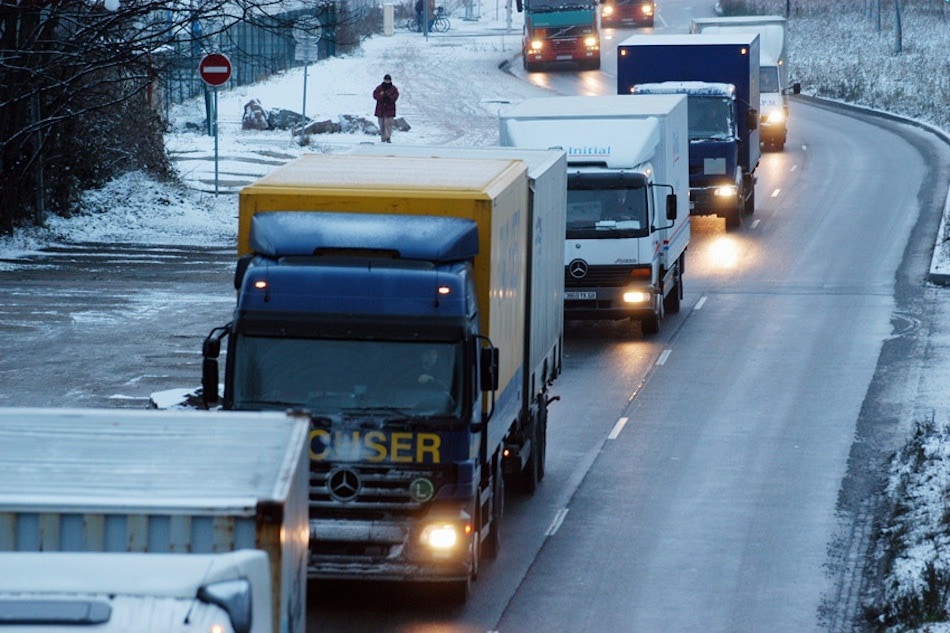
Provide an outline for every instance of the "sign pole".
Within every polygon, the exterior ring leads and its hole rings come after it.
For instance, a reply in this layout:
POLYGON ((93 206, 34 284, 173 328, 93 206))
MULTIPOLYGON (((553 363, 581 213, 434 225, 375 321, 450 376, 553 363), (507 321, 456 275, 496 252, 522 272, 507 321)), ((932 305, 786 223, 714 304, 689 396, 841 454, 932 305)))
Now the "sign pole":
POLYGON ((219 195, 219 147, 218 124, 218 87, 213 88, 214 120, 213 124, 214 134, 214 154, 215 176, 215 195, 219 195))
POLYGON ((214 163, 215 195, 219 195, 219 147, 218 124, 218 88, 229 80, 232 70, 232 66, 228 57, 219 53, 211 53, 203 57, 199 64, 199 74, 202 81, 213 89, 212 106, 212 125, 214 137, 214 163))

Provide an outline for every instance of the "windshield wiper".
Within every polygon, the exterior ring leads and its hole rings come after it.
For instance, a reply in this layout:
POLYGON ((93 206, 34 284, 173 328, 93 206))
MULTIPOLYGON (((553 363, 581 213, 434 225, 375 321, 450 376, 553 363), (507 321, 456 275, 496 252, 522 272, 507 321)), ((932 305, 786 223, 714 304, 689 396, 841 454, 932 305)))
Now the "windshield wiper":
POLYGON ((403 408, 388 406, 366 406, 364 407, 345 407, 340 410, 344 413, 359 413, 363 414, 384 413, 402 416, 409 416, 412 410, 408 408, 403 408))
POLYGON ((250 401, 242 401, 240 408, 253 407, 259 406, 262 407, 269 407, 283 409, 306 409, 307 407, 300 403, 295 403, 280 401, 252 400, 250 401))

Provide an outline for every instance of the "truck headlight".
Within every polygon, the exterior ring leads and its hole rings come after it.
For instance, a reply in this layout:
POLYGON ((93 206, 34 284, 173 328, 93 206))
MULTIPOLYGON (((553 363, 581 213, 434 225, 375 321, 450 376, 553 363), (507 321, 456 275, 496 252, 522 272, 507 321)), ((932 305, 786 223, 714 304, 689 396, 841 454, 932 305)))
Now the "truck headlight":
POLYGON ((646 3, 641 6, 641 11, 644 17, 648 17, 653 15, 653 5, 649 3, 646 3))
POLYGON ((622 297, 624 302, 630 304, 646 303, 650 301, 651 296, 649 292, 641 291, 628 291, 623 293, 622 297))
POLYGON ((725 185, 716 187, 713 191, 714 196, 719 197, 736 197, 738 194, 738 187, 735 185, 725 185))
POLYGON ((607 17, 611 16, 614 12, 614 7, 611 5, 604 5, 602 8, 602 16, 607 17))
POLYGON ((540 40, 532 40, 530 46, 533 51, 540 51, 543 46, 543 42, 540 40))
POLYGON ((587 48, 594 48, 598 46, 598 38, 595 36, 588 36, 584 38, 584 43, 587 48))
POLYGON ((785 116, 784 112, 780 109, 775 109, 768 112, 765 118, 765 123, 772 124, 777 124, 781 123, 785 120, 785 116))
POLYGON ((448 553, 458 547, 462 542, 465 535, 471 532, 471 524, 462 525, 452 522, 438 522, 429 524, 424 527, 420 536, 420 541, 422 545, 434 553, 448 553))

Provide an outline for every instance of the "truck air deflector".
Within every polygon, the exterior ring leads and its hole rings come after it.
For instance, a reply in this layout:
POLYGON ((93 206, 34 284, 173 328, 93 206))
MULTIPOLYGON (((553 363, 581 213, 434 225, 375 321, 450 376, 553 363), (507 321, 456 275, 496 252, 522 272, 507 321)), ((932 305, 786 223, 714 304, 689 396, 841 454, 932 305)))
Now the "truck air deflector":
POLYGON ((253 252, 270 257, 311 255, 318 251, 361 249, 396 252, 403 259, 425 260, 439 263, 473 259, 478 252, 478 235, 476 223, 472 220, 450 217, 339 213, 329 212, 312 213, 289 211, 259 212, 251 218, 250 245, 253 252))
POLYGON ((362 265, 320 267, 309 265, 284 265, 270 263, 248 268, 239 297, 238 309, 315 313, 438 316, 465 316, 469 314, 469 297, 466 292, 466 265, 424 268, 387 267, 362 265))

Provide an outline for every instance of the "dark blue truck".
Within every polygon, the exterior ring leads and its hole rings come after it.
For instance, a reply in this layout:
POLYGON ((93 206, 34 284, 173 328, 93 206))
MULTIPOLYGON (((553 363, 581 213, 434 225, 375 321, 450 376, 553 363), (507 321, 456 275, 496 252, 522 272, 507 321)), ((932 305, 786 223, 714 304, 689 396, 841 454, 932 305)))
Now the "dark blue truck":
POLYGON ((758 124, 759 82, 759 36, 753 32, 723 35, 717 34, 634 35, 618 45, 618 94, 686 94, 688 99, 690 208, 693 215, 716 215, 725 219, 727 229, 739 228, 743 214, 753 214, 755 205, 755 173, 761 154, 758 124))

